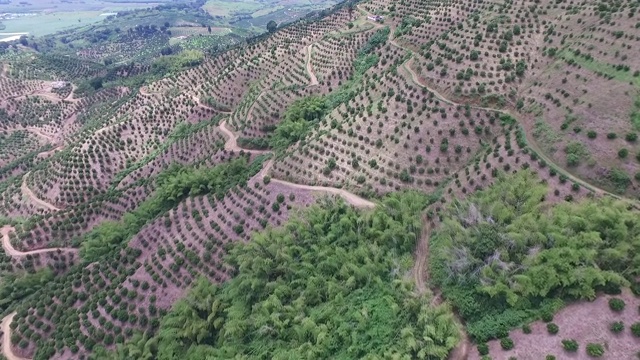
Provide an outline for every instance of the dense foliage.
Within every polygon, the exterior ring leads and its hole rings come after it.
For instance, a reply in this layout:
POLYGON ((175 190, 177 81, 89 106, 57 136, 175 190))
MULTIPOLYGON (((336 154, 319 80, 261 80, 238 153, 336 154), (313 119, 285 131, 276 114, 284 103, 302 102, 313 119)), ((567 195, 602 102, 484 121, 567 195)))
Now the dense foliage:
POLYGON ((54 278, 53 270, 46 268, 34 273, 12 274, 3 275, 2 281, 0 283, 0 312, 6 310, 11 304, 32 294, 54 278))
POLYGON ((614 291, 637 277, 640 266, 640 258, 634 255, 640 251, 640 222, 637 214, 629 210, 625 204, 610 200, 586 201, 579 203, 562 203, 549 209, 542 204, 547 188, 530 172, 523 172, 502 179, 494 186, 461 203, 455 203, 444 217, 443 227, 431 238, 431 270, 435 281, 467 321, 469 334, 479 341, 506 336, 508 330, 545 313, 553 312, 566 300, 595 298, 597 290, 614 291))
POLYGON ((158 75, 165 76, 176 73, 182 70, 201 64, 204 59, 204 55, 202 51, 194 50, 185 50, 178 54, 162 56, 152 63, 152 72, 158 75))
POLYGON ((325 114, 327 107, 326 100, 322 97, 314 96, 310 96, 296 101, 288 107, 283 117, 283 121, 277 126, 273 135, 270 139, 270 145, 275 149, 283 149, 303 138, 309 131, 314 123, 321 119, 325 114))
POLYGON ((136 358, 187 359, 222 358, 294 359, 313 358, 372 358, 379 357, 444 359, 458 341, 458 330, 451 313, 446 306, 430 307, 427 297, 414 295, 411 284, 402 278, 411 262, 411 253, 421 230, 420 213, 428 201, 424 196, 414 193, 392 195, 384 200, 382 207, 370 213, 359 213, 344 204, 327 203, 309 210, 301 218, 290 220, 285 226, 256 234, 252 242, 235 246, 228 258, 238 268, 238 275, 222 287, 216 287, 205 280, 199 281, 185 299, 177 303, 162 321, 157 336, 150 338, 140 335, 110 356, 119 359, 136 358))

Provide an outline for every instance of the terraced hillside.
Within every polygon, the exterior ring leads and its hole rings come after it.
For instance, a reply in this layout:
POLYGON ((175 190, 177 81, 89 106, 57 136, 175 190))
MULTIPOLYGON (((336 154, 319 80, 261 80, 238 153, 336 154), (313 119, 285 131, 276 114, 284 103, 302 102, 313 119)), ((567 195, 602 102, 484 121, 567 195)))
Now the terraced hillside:
POLYGON ((108 68, 93 61, 113 52, 113 61, 135 60, 137 49, 157 46, 138 41, 134 30, 110 43, 84 49, 63 60, 43 48, 39 54, 18 46, 0 57, 0 214, 4 253, 0 257, 0 310, 3 314, 2 351, 7 359, 332 358, 525 358, 533 351, 541 357, 594 356, 632 358, 640 332, 640 320, 624 304, 637 308, 640 272, 637 211, 640 158, 637 135, 640 124, 640 64, 633 54, 640 41, 640 18, 635 1, 401 1, 372 0, 338 5, 320 16, 307 18, 224 50, 164 54, 159 60, 108 68), (573 324, 570 314, 586 306, 594 314, 589 323, 573 324))

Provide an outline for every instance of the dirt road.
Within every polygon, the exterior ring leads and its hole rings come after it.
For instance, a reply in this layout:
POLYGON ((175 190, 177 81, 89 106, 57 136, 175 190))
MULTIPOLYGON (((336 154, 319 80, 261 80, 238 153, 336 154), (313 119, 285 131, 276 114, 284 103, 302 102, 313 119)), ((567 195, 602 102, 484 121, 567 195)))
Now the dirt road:
POLYGON ((5 225, 4 227, 0 228, 0 233, 2 236, 2 246, 6 254, 10 256, 14 256, 18 257, 45 253, 61 251, 66 252, 76 252, 79 250, 75 248, 48 248, 40 249, 24 252, 18 250, 13 247, 10 241, 9 233, 15 231, 15 228, 9 225, 5 225))
POLYGON ((258 150, 246 149, 240 148, 237 144, 237 138, 233 132, 229 130, 226 126, 226 119, 220 123, 219 128, 222 133, 228 138, 225 144, 225 150, 238 152, 242 151, 246 153, 261 154, 270 153, 270 151, 264 150, 258 150))
POLYGON ((23 358, 15 355, 11 348, 11 330, 10 325, 17 312, 13 312, 5 317, 2 321, 1 325, 0 325, 3 333, 2 346, 2 353, 7 360, 31 360, 29 359, 23 358))
MULTIPOLYGON (((276 183, 293 188, 314 191, 325 192, 338 195, 353 206, 361 208, 372 208, 376 206, 376 204, 343 189, 328 187, 304 185, 272 178, 270 181, 276 183)), ((225 149, 237 151, 252 152, 252 150, 248 150, 238 147, 233 133, 226 128, 226 121, 223 121, 220 125, 220 130, 230 138, 225 145, 225 149)), ((273 165, 274 161, 275 160, 271 159, 266 163, 264 164, 262 170, 257 175, 257 179, 262 179, 266 176, 273 165)), ((253 152, 257 152, 263 154, 272 152, 269 151, 259 151, 253 150, 253 152)))
POLYGON ((56 139, 52 136, 45 133, 41 130, 37 128, 33 127, 27 127, 24 129, 46 140, 47 142, 54 143, 56 142, 56 139))
POLYGON ((311 63, 312 51, 313 44, 309 44, 306 48, 305 47, 307 55, 306 66, 307 71, 310 77, 310 86, 315 86, 319 84, 319 83, 315 74, 311 63))
MULTIPOLYGON (((525 139, 529 147, 548 164, 557 170, 563 175, 573 182, 577 183, 595 193, 609 196, 622 201, 626 201, 637 207, 640 207, 640 203, 630 199, 625 198, 594 185, 570 173, 548 156, 540 149, 535 140, 524 130, 525 139)), ((415 84, 424 88, 433 93, 437 99, 453 106, 463 106, 465 105, 452 101, 445 97, 436 90, 430 87, 419 79, 419 77, 410 66, 413 62, 413 57, 403 64, 403 68, 408 72, 412 80, 415 84)), ((497 109, 471 105, 470 107, 473 109, 496 112, 509 115, 516 118, 516 115, 507 110, 497 109)))
POLYGON ((271 179, 271 182, 278 183, 289 187, 294 188, 312 191, 318 191, 325 192, 341 196, 345 201, 356 207, 363 208, 372 208, 376 206, 375 203, 371 202, 345 190, 331 187, 314 186, 298 184, 276 179, 271 179))
POLYGON ((27 179, 31 172, 27 172, 23 177, 21 188, 22 193, 30 199, 32 203, 39 207, 44 208, 55 211, 59 211, 61 209, 52 204, 38 198, 29 188, 27 184, 27 179))

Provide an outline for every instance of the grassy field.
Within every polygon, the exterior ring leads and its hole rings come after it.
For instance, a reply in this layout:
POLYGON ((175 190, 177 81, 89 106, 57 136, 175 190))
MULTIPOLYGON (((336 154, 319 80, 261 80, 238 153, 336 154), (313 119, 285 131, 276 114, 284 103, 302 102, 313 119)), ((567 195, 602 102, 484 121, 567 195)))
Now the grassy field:
POLYGON ((4 20, 6 28, 3 32, 27 32, 31 35, 40 36, 71 28, 94 23, 104 20, 105 16, 99 16, 104 12, 100 11, 84 11, 82 12, 71 12, 51 13, 33 16, 27 16, 16 19, 4 20))
POLYGON ((59 0, 31 0, 28 5, 18 5, 15 1, 10 4, 0 4, 0 13, 26 13, 35 14, 12 19, 3 19, 2 24, 6 27, 0 32, 4 33, 21 32, 27 32, 31 35, 41 36, 72 28, 99 22, 106 18, 105 14, 113 13, 126 10, 153 7, 164 1, 160 0, 152 3, 118 2, 107 2, 91 0, 70 3, 59 0))
POLYGON ((260 10, 268 4, 263 4, 253 1, 238 1, 216 0, 209 0, 203 7, 203 9, 213 16, 231 16, 237 14, 246 14, 253 13, 260 10))
POLYGON ((207 27, 172 27, 168 29, 171 31, 173 37, 181 36, 204 35, 223 35, 227 34, 231 32, 231 28, 219 27, 211 27, 211 33, 209 33, 207 27))

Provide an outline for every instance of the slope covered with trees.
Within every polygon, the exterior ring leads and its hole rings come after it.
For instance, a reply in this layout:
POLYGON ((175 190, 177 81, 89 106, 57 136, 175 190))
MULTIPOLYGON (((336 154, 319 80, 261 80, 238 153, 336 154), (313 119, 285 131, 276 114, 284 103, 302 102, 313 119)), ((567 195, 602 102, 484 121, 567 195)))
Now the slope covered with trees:
POLYGON ((525 171, 515 175, 503 177, 492 187, 465 200, 452 204, 442 216, 443 224, 431 237, 430 263, 435 287, 440 287, 444 296, 449 299, 466 321, 469 334, 478 341, 505 337, 511 329, 543 316, 550 316, 567 301, 595 299, 598 291, 619 292, 621 288, 632 284, 635 291, 640 290, 637 278, 640 273, 640 220, 636 211, 630 210, 628 204, 610 199, 586 200, 575 203, 564 203, 549 207, 544 200, 548 190, 531 172, 525 171))
POLYGON ((431 307, 429 296, 416 294, 411 283, 404 275, 411 264, 411 254, 422 227, 419 215, 427 204, 427 197, 418 193, 403 193, 390 196, 382 201, 382 206, 368 213, 359 213, 342 203, 327 202, 309 209, 302 215, 277 228, 255 235, 250 243, 235 245, 229 256, 230 263, 239 271, 233 279, 221 286, 216 286, 203 279, 197 282, 184 300, 179 301, 162 320, 156 336, 140 335, 108 356, 96 352, 96 358, 113 358, 124 359, 146 357, 164 359, 245 358, 268 359, 334 358, 445 358, 458 341, 459 331, 452 314, 445 305, 431 307))
POLYGON ((562 1, 365 0, 360 3, 346 2, 286 25, 264 22, 263 35, 241 41, 245 35, 216 28, 197 3, 179 3, 121 14, 84 30, 28 39, 29 46, 16 44, 0 53, 0 221, 4 252, 0 256, 0 288, 4 352, 9 358, 48 359, 331 358, 466 359, 475 341, 478 355, 502 358, 525 355, 536 339, 546 339, 545 356, 569 357, 559 337, 581 344, 577 358, 605 347, 607 356, 627 357, 640 329, 635 323, 638 284, 640 151, 637 130, 639 62, 636 55, 640 17, 636 0, 576 2, 562 1), (582 336, 558 310, 593 308, 610 296, 623 297, 633 314, 616 305, 593 315, 606 330, 582 336), (539 332, 522 342, 521 332, 539 332), (555 314, 564 324, 551 323, 555 314))

